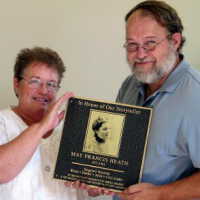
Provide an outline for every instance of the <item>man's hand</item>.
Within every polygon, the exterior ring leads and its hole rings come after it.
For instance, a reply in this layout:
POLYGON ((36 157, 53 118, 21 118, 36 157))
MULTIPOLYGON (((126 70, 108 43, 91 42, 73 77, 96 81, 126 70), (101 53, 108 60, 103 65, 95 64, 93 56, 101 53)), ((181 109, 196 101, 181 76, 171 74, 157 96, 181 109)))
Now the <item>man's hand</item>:
POLYGON ((156 186, 152 184, 146 183, 142 183, 134 185, 131 186, 127 189, 118 195, 124 200, 161 200, 161 199, 163 200, 163 198, 161 198, 162 193, 162 189, 161 191, 160 186, 156 186))

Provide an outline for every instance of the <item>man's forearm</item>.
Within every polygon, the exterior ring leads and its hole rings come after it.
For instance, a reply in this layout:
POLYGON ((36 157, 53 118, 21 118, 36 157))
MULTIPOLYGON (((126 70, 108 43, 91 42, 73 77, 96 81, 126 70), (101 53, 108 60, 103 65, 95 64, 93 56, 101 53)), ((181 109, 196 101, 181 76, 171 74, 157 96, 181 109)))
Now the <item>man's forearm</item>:
POLYGON ((189 200, 200 199, 200 172, 198 172, 193 175, 183 179, 177 181, 166 185, 159 186, 162 191, 163 200, 189 200))

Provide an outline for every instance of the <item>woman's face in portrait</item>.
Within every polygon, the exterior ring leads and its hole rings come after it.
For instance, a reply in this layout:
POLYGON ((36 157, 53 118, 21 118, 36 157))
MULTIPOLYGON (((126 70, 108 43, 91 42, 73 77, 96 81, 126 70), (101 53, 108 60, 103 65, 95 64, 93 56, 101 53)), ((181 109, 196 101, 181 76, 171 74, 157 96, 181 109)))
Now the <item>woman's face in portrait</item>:
POLYGON ((96 133, 98 136, 100 138, 104 140, 106 140, 108 138, 110 131, 111 128, 110 127, 108 123, 106 122, 104 123, 100 126, 100 127, 96 132, 96 133))

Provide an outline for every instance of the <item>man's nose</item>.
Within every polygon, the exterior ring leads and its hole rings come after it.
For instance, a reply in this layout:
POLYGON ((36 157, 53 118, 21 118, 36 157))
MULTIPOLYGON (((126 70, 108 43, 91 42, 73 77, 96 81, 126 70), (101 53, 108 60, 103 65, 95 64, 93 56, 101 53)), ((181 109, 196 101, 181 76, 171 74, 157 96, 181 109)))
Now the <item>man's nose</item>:
POLYGON ((147 56, 147 52, 146 51, 143 47, 139 46, 136 53, 136 58, 141 59, 145 58, 147 56))

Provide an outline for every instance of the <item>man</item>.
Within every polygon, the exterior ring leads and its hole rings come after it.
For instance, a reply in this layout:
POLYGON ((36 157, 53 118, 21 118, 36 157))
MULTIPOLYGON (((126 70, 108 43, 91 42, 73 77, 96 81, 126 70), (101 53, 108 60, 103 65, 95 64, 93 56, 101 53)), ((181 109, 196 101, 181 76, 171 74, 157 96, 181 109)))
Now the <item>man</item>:
MULTIPOLYGON (((168 200, 172 199, 179 200, 200 199, 200 175, 199 171, 200 165, 200 126, 199 119, 200 107, 198 102, 200 102, 200 74, 189 66, 181 52, 184 41, 184 37, 182 36, 183 26, 181 20, 174 9, 163 1, 144 1, 135 6, 126 16, 126 41, 124 46, 127 52, 127 59, 133 74, 126 79, 122 85, 118 93, 117 102, 150 107, 154 109, 152 122, 149 137, 142 178, 142 183, 131 186, 119 195, 126 200, 168 200)), ((120 199, 116 195, 114 199, 120 199)))
MULTIPOLYGON (((200 165, 200 125, 199 120, 200 108, 199 104, 200 100, 200 74, 189 65, 185 60, 181 50, 185 40, 182 35, 183 27, 181 20, 174 9, 163 1, 144 1, 135 6, 126 16, 126 41, 124 45, 127 52, 127 59, 133 74, 125 80, 120 89, 117 98, 117 102, 135 105, 151 107, 154 109, 150 133, 149 135, 147 149, 142 177, 142 183, 130 186, 128 189, 114 196, 114 200, 122 199, 125 200, 181 200, 200 199, 200 175, 199 171, 200 165)), ((95 190, 83 185, 89 192, 90 195, 95 196, 105 193, 110 193, 99 188, 95 190)))
POLYGON ((14 90, 18 100, 17 105, 8 107, 8 108, 0 111, 0 200, 58 200, 82 200, 88 197, 83 192, 74 189, 65 187, 63 182, 53 179, 53 171, 58 149, 60 133, 59 131, 55 132, 51 135, 52 132, 63 118, 65 114, 60 110, 61 106, 73 95, 68 92, 57 100, 56 97, 65 69, 63 62, 56 52, 47 48, 36 47, 32 49, 24 49, 18 54, 14 68, 14 90))

